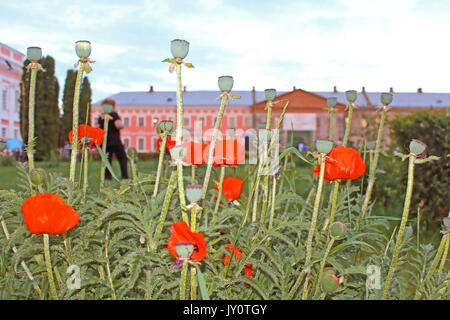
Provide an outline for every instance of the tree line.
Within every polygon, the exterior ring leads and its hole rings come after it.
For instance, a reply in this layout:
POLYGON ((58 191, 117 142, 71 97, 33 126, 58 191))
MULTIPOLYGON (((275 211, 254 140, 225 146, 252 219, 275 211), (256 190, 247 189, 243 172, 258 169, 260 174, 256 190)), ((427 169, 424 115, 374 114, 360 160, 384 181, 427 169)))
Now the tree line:
MULTIPOLYGON (((62 111, 59 107, 59 93, 60 87, 57 79, 55 75, 55 62, 54 58, 48 55, 43 57, 39 62, 45 70, 45 72, 38 71, 37 76, 35 98, 35 127, 36 147, 35 160, 45 160, 50 159, 56 156, 59 148, 68 143, 68 134, 72 129, 72 113, 74 92, 77 70, 71 69, 67 70, 62 99, 62 111)), ((19 114, 21 135, 24 142, 28 141, 28 114, 30 74, 25 68, 31 61, 25 60, 23 66, 22 81, 20 99, 20 109, 19 114)), ((80 95, 80 100, 79 123, 85 123, 87 106, 91 101, 91 86, 88 78, 84 77, 82 84, 80 95)))

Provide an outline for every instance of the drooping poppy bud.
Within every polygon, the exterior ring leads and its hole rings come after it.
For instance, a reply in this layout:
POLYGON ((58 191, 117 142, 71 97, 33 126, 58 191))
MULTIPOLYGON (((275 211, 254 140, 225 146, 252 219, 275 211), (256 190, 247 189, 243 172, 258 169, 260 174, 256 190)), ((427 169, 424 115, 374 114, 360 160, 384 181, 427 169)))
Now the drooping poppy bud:
POLYGON ((342 237, 345 233, 347 229, 346 225, 344 223, 337 221, 339 222, 334 222, 330 227, 330 232, 331 236, 335 238, 342 237))
POLYGON ((47 175, 45 170, 41 168, 35 168, 30 171, 30 179, 34 186, 35 185, 42 185, 45 181, 47 179, 47 175))
POLYGON ((329 293, 333 293, 334 292, 338 289, 339 285, 339 279, 336 275, 332 274, 326 274, 328 275, 323 275, 321 282, 321 286, 324 291, 329 293))

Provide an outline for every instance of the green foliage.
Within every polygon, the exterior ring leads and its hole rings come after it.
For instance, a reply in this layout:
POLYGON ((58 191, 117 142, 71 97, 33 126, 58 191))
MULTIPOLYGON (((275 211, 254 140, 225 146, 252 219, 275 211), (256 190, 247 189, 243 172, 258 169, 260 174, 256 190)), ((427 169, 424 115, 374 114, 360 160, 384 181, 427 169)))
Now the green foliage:
MULTIPOLYGON (((39 62, 46 72, 38 71, 37 76, 35 94, 35 135, 36 139, 35 154, 35 160, 49 159, 52 151, 57 149, 58 145, 58 136, 55 132, 59 132, 60 120, 59 116, 60 112, 58 105, 59 89, 58 81, 55 75, 55 60, 50 56, 44 56, 39 62)), ((22 80, 24 84, 21 88, 20 109, 21 135, 24 141, 28 141, 28 112, 30 77, 30 73, 24 68, 31 62, 28 60, 24 60, 22 80)))
MULTIPOLYGON (((418 112, 405 116, 398 116, 389 123, 393 141, 392 148, 398 148, 401 153, 409 154, 408 146, 412 138, 418 139, 427 144, 427 154, 441 157, 439 160, 417 165, 415 170, 413 195, 411 206, 415 212, 419 206, 423 221, 428 229, 437 229, 443 217, 448 215, 450 208, 448 193, 450 186, 450 160, 447 156, 450 152, 450 117, 445 110, 440 111, 431 110, 418 112)), ((381 207, 391 207, 393 212, 401 213, 403 201, 390 201, 394 199, 403 199, 407 180, 407 165, 397 157, 385 155, 381 157, 379 167, 380 172, 377 176, 377 182, 375 186, 375 196, 381 207)))

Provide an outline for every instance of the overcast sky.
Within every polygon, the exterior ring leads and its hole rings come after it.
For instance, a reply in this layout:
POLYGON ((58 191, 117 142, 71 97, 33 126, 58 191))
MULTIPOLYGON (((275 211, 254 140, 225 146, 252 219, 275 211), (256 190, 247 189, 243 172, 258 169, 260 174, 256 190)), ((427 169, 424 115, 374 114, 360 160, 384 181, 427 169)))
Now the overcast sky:
POLYGON ((160 62, 170 56, 170 41, 177 38, 190 41, 190 49, 185 61, 193 63, 196 69, 183 69, 183 84, 190 90, 217 90, 217 76, 232 75, 235 81, 234 90, 275 88, 280 91, 292 90, 293 86, 310 91, 332 91, 334 85, 340 91, 354 89, 360 91, 363 85, 367 91, 387 91, 391 87, 400 92, 415 91, 421 86, 425 92, 450 92, 450 49, 450 1, 434 0, 280 0, 274 1, 252 0, 201 0, 181 1, 169 0, 109 1, 105 0, 95 1, 13 1, 1 0, 0 5, 0 41, 24 53, 29 46, 41 46, 44 55, 55 57, 57 76, 62 89, 67 71, 77 59, 73 44, 78 40, 90 40, 92 45, 93 72, 88 75, 92 85, 94 102, 121 91, 146 91, 152 84, 156 90, 176 90, 176 76, 168 72, 169 64, 160 62))

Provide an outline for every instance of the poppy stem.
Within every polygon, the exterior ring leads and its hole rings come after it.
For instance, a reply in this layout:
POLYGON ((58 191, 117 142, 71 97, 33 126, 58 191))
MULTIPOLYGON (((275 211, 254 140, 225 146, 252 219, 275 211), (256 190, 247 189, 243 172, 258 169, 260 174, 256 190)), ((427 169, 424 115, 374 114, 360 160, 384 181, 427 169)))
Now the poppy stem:
POLYGON ((83 76, 84 68, 84 64, 80 63, 79 69, 77 74, 74 92, 73 107, 73 121, 72 126, 73 138, 71 146, 71 158, 69 175, 69 179, 72 185, 75 183, 75 179, 76 161, 78 149, 78 129, 79 107, 79 99, 80 95, 81 81, 83 76))
POLYGON ((225 167, 226 166, 222 165, 220 171, 220 175, 218 189, 218 195, 216 201, 214 212, 214 216, 215 215, 218 213, 218 209, 220 204, 223 188, 223 182, 225 174, 225 167))
POLYGON ((277 180, 274 174, 272 182, 272 194, 270 208, 269 228, 269 230, 272 228, 274 216, 275 210, 275 206, 276 188, 276 182, 277 180))
POLYGON ((158 224, 156 228, 153 244, 152 242, 151 246, 151 250, 154 252, 156 249, 156 242, 158 239, 162 231, 169 207, 171 200, 171 198, 176 187, 176 179, 177 175, 175 171, 173 170, 171 174, 163 203, 163 204, 158 224))
POLYGON ((27 147, 28 167, 29 171, 34 169, 34 158, 35 142, 34 137, 35 129, 34 131, 35 125, 35 91, 37 74, 38 68, 31 68, 30 84, 29 99, 28 122, 28 143, 27 147))
POLYGON ((83 198, 85 201, 87 189, 88 183, 88 148, 85 147, 84 152, 84 157, 83 182, 83 198))
POLYGON ((446 233, 448 234, 445 234, 446 240, 445 248, 444 252, 442 256, 441 263, 438 270, 438 274, 440 277, 442 273, 444 268, 445 263, 446 263, 449 250, 450 244, 450 237, 449 235, 450 233, 446 233))
POLYGON ((202 202, 202 207, 205 207, 203 202, 204 202, 208 188, 213 162, 215 146, 219 129, 223 115, 224 111, 226 105, 228 100, 228 97, 225 93, 222 97, 221 104, 213 132, 211 140, 206 171, 203 185, 202 202))
POLYGON ((160 144, 160 151, 158 163, 157 174, 154 188, 152 197, 155 198, 158 192, 162 169, 163 164, 164 156, 166 150, 167 134, 163 133, 162 136, 162 140, 160 144))
POLYGON ((192 164, 191 169, 191 174, 192 180, 195 182, 196 181, 195 178, 196 165, 192 164))
POLYGON ((408 218, 409 211, 412 194, 414 178, 414 162, 417 156, 411 153, 409 156, 408 179, 405 199, 404 204, 404 208, 401 222, 393 255, 391 263, 382 294, 381 300, 385 300, 387 297, 397 264, 399 255, 403 240, 403 236, 406 225, 408 218))
MULTIPOLYGON (((314 205, 313 214, 309 231, 307 239, 306 248, 306 256, 305 260, 304 267, 307 273, 310 272, 310 265, 312 254, 312 244, 317 222, 318 215, 320 204, 320 200, 323 187, 324 176, 325 168, 325 160, 326 154, 320 152, 319 156, 320 168, 320 173, 317 191, 315 198, 314 205)), ((307 296, 308 286, 305 287, 306 292, 303 292, 303 299, 306 299, 307 296)))
POLYGON ((376 143, 376 146, 374 152, 373 161, 370 162, 370 170, 368 184, 364 201, 362 208, 360 217, 357 224, 357 229, 359 229, 360 224, 366 213, 370 200, 374 185, 376 177, 375 175, 381 150, 381 144, 383 129, 386 117, 387 107, 383 107, 376 143))
POLYGON ((113 283, 110 268, 108 253, 109 237, 110 222, 109 224, 108 222, 107 231, 106 229, 105 247, 105 251, 106 265, 107 275, 111 291, 113 301, 117 299, 113 283))
POLYGON ((45 259, 46 263, 48 280, 49 280, 50 292, 54 300, 58 300, 58 298, 54 281, 52 267, 50 256, 49 241, 49 235, 45 233, 44 235, 43 233, 44 251, 45 259))
POLYGON ((195 232, 196 228, 196 207, 197 206, 193 205, 191 211, 191 219, 190 228, 192 232, 195 232))
POLYGON ((190 284, 191 282, 191 287, 190 300, 196 300, 197 296, 197 289, 198 285, 197 281, 196 268, 195 266, 191 266, 190 268, 191 272, 191 279, 190 284))
POLYGON ((188 264, 188 260, 184 258, 183 263, 181 275, 180 295, 180 300, 186 300, 186 284, 187 280, 188 264))
MULTIPOLYGON (((449 234, 447 233, 442 237, 439 248, 438 249, 431 266, 430 269, 418 288, 414 297, 414 300, 419 300, 422 296, 425 286, 428 281, 432 276, 436 269, 441 258, 447 243, 449 234)), ((442 260, 443 262, 446 260, 442 260)))
POLYGON ((327 258, 334 243, 335 239, 334 237, 330 237, 332 238, 328 238, 328 241, 325 253, 323 259, 322 259, 318 275, 316 284, 315 291, 314 295, 317 295, 319 291, 320 286, 323 272, 324 268, 325 267, 327 258))
MULTIPOLYGON (((105 132, 102 146, 102 150, 104 154, 106 154, 107 140, 108 130, 109 124, 109 120, 105 115, 104 122, 104 128, 105 132)), ((106 164, 103 160, 101 163, 100 176, 100 190, 102 189, 104 185, 105 173, 106 168, 106 164)), ((106 115, 108 114, 103 114, 106 115)))
POLYGON ((335 109, 333 108, 331 108, 330 112, 329 110, 330 117, 329 134, 329 140, 332 141, 333 141, 334 122, 334 113, 335 109))
POLYGON ((351 127, 352 117, 353 112, 354 104, 353 102, 350 102, 348 106, 348 120, 346 124, 346 127, 343 141, 342 145, 345 147, 347 145, 351 127))

